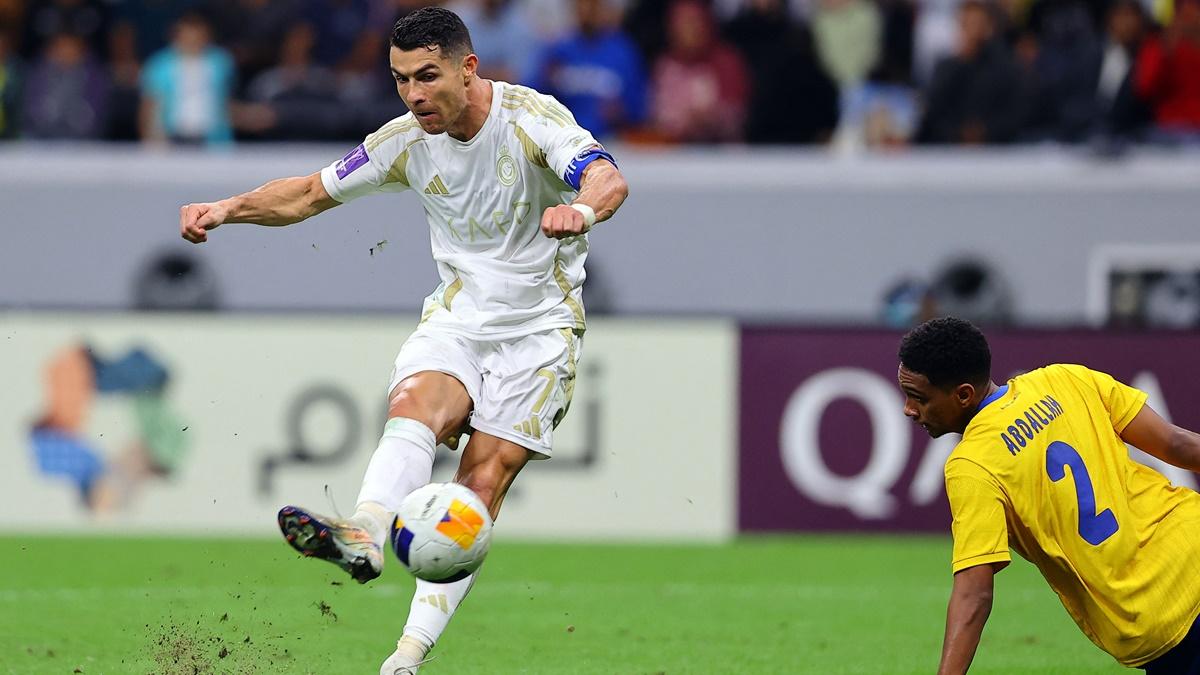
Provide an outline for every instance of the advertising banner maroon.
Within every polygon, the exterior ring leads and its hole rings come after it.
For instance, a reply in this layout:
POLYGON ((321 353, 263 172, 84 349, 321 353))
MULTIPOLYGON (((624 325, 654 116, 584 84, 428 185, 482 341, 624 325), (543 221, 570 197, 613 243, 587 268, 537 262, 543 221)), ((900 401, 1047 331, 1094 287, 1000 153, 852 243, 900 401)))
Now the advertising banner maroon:
MULTIPOLYGON (((941 468, 959 437, 951 434, 935 440, 902 415, 903 398, 896 383, 898 332, 864 330, 826 330, 758 327, 744 329, 741 336, 739 510, 739 528, 744 531, 830 530, 887 531, 948 531, 949 513, 941 468)), ((1200 332, 1119 333, 1083 331, 1011 331, 988 333, 993 355, 993 379, 1000 383, 1018 373, 1052 363, 1078 363, 1105 372, 1149 394, 1149 404, 1168 419, 1187 428, 1200 429, 1200 332)), ((1165 473, 1174 483, 1196 489, 1200 484, 1197 476, 1134 451, 1130 454, 1165 473)))

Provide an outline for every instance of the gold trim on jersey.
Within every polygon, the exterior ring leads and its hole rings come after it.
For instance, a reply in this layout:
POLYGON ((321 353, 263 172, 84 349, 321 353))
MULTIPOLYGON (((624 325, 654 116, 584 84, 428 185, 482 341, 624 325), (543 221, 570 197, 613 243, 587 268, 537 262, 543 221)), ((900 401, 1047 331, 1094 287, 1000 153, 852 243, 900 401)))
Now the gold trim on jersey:
POLYGON ((549 168, 547 159, 543 150, 537 144, 521 127, 516 121, 510 121, 514 128, 514 132, 521 144, 526 159, 533 165, 544 168, 549 168))
POLYGON ((585 327, 585 318, 584 311, 581 305, 571 296, 572 288, 565 274, 565 263, 556 255, 554 266, 554 278, 558 286, 564 293, 564 298, 563 303, 567 305, 573 313, 576 323, 575 329, 582 331, 585 327))
POLYGON ((461 277, 456 277, 455 281, 450 284, 446 289, 443 295, 443 305, 447 311, 451 311, 452 303, 457 294, 461 291, 463 284, 461 277))
POLYGON ((511 110, 524 109, 531 114, 545 118, 561 126, 570 126, 575 124, 575 120, 569 111, 558 102, 539 94, 531 89, 523 88, 523 90, 515 90, 511 92, 505 92, 502 99, 502 107, 511 110))
POLYGON ((421 126, 410 113, 400 118, 392 121, 384 125, 377 131, 368 135, 365 139, 363 144, 368 151, 372 151, 380 145, 398 134, 405 133, 421 126))
POLYGON ((565 399, 563 407, 555 417, 553 421, 553 427, 557 426, 565 416, 570 407, 573 397, 575 387, 577 370, 577 346, 578 334, 570 328, 562 328, 558 330, 568 345, 568 359, 567 374, 565 380, 565 399))
POLYGON ((403 152, 401 152, 393 162, 386 175, 383 184, 399 183, 410 188, 412 187, 407 176, 407 165, 409 158, 409 151, 413 146, 426 140, 425 138, 418 138, 408 143, 403 152))

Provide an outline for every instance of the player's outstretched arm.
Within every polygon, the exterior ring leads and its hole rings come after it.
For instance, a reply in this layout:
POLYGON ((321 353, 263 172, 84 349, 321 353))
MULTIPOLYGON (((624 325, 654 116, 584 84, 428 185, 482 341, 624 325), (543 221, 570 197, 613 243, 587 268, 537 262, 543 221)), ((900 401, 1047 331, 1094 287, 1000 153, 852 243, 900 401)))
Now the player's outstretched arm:
POLYGON ((181 237, 193 243, 207 242, 207 232, 225 223, 246 223, 270 226, 283 226, 297 223, 340 204, 329 195, 318 172, 309 176, 285 178, 272 181, 252 191, 216 202, 189 204, 181 207, 180 214, 181 237))
POLYGON ((1132 421, 1130 421, 1121 433, 1121 438, 1126 442, 1157 458, 1175 466, 1193 471, 1200 471, 1200 434, 1182 428, 1166 421, 1148 405, 1144 405, 1132 421))
POLYGON ((560 239, 585 233, 595 224, 611 218, 620 207, 628 196, 628 185, 616 166, 609 161, 600 159, 593 162, 586 167, 580 183, 580 191, 571 205, 557 205, 546 210, 543 215, 541 227, 546 236, 560 239))
POLYGON ((948 608, 943 648, 938 675, 959 675, 967 672, 977 649, 983 629, 992 607, 995 568, 990 563, 961 570, 955 574, 951 597, 948 608))

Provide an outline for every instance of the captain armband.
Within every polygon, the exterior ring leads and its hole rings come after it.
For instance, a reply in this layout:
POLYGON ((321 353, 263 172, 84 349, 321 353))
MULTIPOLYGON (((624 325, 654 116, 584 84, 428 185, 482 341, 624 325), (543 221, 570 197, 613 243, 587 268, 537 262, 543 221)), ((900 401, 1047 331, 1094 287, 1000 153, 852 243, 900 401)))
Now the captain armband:
POLYGON ((568 165, 563 180, 577 191, 581 189, 581 183, 585 168, 598 159, 604 159, 616 166, 614 157, 602 147, 597 145, 581 151, 576 155, 568 165))

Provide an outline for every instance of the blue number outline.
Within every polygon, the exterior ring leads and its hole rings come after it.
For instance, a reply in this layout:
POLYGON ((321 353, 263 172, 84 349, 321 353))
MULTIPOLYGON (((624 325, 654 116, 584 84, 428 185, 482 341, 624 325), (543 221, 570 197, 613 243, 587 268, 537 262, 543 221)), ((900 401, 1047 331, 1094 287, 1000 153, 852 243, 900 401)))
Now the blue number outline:
POLYGON ((1075 448, 1061 441, 1056 441, 1049 444, 1046 455, 1046 470, 1052 482, 1057 482, 1066 477, 1065 467, 1069 466, 1072 470, 1072 475, 1077 499, 1079 520, 1078 531, 1081 537, 1091 545, 1097 546, 1105 541, 1118 531, 1119 526, 1111 508, 1096 514, 1096 502, 1093 484, 1083 459, 1075 448))

